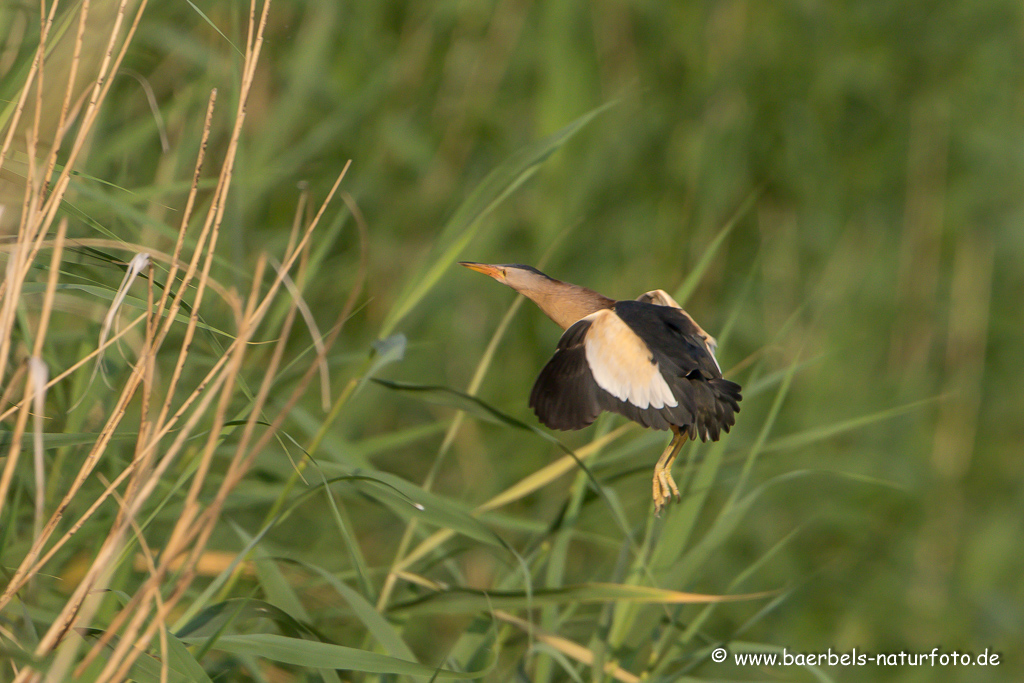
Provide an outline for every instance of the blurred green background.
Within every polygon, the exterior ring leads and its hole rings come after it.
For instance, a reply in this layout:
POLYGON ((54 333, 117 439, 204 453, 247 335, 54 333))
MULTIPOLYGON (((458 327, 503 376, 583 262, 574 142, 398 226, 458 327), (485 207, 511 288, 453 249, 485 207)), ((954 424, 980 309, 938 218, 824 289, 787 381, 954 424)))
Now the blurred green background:
MULTIPOLYGON (((999 651, 999 670, 914 667, 833 669, 837 680, 954 681, 1010 680, 1024 676, 1019 646, 1024 642, 1024 383, 1020 305, 1024 287, 1024 18, 1018 2, 751 2, 361 2, 275 1, 246 126, 221 255, 236 265, 284 248, 302 182, 319 202, 348 158, 354 163, 343 184, 366 216, 370 238, 368 294, 342 337, 333 370, 344 377, 365 355, 405 283, 435 256, 442 226, 475 186, 507 157, 605 103, 616 100, 489 216, 462 259, 537 264, 547 252, 546 273, 621 298, 679 286, 733 218, 737 217, 686 307, 712 335, 729 328, 719 361, 741 383, 802 361, 749 485, 802 469, 816 473, 777 482, 760 497, 727 543, 686 591, 723 592, 730 578, 796 530, 742 590, 790 590, 743 638, 800 651, 999 651)), ((188 178, 210 88, 228 103, 237 83, 247 9, 241 2, 151 2, 124 66, 138 77, 118 77, 85 166, 112 186, 81 180, 71 201, 116 236, 168 248, 171 227, 188 178), (139 78, 150 86, 163 121, 156 121, 139 78), (161 126, 171 147, 161 151, 161 126)), ((405 357, 386 377, 464 389, 513 294, 476 274, 454 267, 397 328, 410 340, 405 357)), ((373 455, 374 466, 420 484, 430 468, 451 411, 368 385, 346 411, 319 457, 337 459, 380 436, 433 425, 421 438, 373 455)), ((532 434, 469 420, 440 470, 437 491, 478 504, 558 456, 559 451, 532 434)), ((534 425, 526 400, 534 377, 554 348, 560 331, 530 305, 517 313, 479 396, 505 413, 534 425)), ((347 224, 306 296, 318 320, 332 320, 355 279, 358 244, 347 224)), ((649 515, 649 472, 665 439, 635 431, 633 452, 611 481, 639 529, 649 515)), ((772 404, 772 391, 745 400, 712 496, 726 497, 772 404)), ((390 563, 399 537, 372 509, 358 519, 369 562, 390 563)), ((518 503, 516 514, 548 525, 560 513, 572 476, 518 503)), ((311 509, 269 537, 280 555, 309 553, 317 519, 311 509)), ((598 580, 616 555, 581 544, 571 555, 567 573, 577 581, 598 580)), ((765 604, 729 605, 706 628, 723 639, 765 604)), ((416 652, 442 652, 465 622, 408 635, 416 652)), ((469 582, 487 586, 498 560, 485 554, 462 558, 469 582)), ((2 12, 9 31, 31 33, 34 7, 8 2, 2 12)), ((805 671, 709 669, 707 676, 811 678, 805 671)), ((600 502, 592 499, 582 528, 611 534, 600 502)), ((224 150, 230 107, 223 107, 210 150, 224 150)), ((299 416, 308 427, 322 418, 313 394, 299 416)), ((560 435, 572 446, 593 438, 587 433, 560 435)), ((71 228, 78 236, 95 234, 85 221, 71 228)))

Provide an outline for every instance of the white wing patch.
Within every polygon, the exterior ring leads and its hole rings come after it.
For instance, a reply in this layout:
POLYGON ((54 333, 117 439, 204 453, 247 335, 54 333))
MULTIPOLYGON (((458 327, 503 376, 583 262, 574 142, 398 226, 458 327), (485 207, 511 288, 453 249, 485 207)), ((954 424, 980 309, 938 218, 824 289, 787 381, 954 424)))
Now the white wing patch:
POLYGON ((592 322, 584 340, 587 363, 598 386, 612 395, 641 409, 675 407, 678 403, 662 375, 647 345, 612 310, 602 310, 585 317, 592 322))

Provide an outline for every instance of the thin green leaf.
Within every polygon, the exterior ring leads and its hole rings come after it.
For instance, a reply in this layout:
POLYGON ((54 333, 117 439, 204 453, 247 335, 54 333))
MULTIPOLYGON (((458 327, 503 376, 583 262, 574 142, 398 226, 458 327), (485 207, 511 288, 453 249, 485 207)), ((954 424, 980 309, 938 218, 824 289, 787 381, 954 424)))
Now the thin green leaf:
MULTIPOLYGON (((280 570, 275 560, 268 555, 261 545, 257 544, 253 550, 253 561, 258 579, 266 597, 269 602, 300 621, 307 623, 312 622, 309 615, 295 591, 280 570)), ((240 528, 233 524, 232 526, 245 543, 250 540, 240 528)))
MULTIPOLYGON (((339 669, 372 673, 427 677, 435 676, 441 679, 476 679, 487 675, 493 666, 478 671, 460 672, 432 667, 390 656, 340 645, 286 637, 273 634, 225 635, 217 643, 216 650, 242 655, 248 655, 282 663, 317 669, 339 669)), ((184 642, 199 642, 194 638, 187 638, 184 642)))
POLYGON ((202 610, 174 634, 180 639, 193 638, 191 639, 208 638, 224 632, 225 626, 243 624, 260 620, 269 620, 282 632, 290 637, 319 636, 314 631, 291 615, 269 602, 252 598, 236 598, 213 604, 202 610))
POLYGON ((621 602, 651 604, 698 604, 710 602, 735 601, 759 598, 765 594, 724 596, 690 593, 643 586, 602 583, 587 583, 552 589, 536 589, 528 593, 524 591, 483 591, 468 589, 454 589, 429 595, 419 599, 394 606, 391 612, 416 614, 461 613, 499 609, 513 610, 552 604, 621 602))
MULTIPOLYGON (((56 291, 80 291, 105 301, 113 301, 117 295, 117 291, 106 287, 71 283, 61 283, 56 286, 56 291)), ((121 303, 122 307, 132 308, 142 311, 149 310, 146 302, 136 297, 126 296, 121 303)), ((234 335, 197 320, 197 328, 214 333, 229 339, 234 339, 234 335)), ((46 288, 46 283, 26 283, 22 289, 23 294, 42 293, 46 288)), ((189 320, 188 316, 178 314, 174 320, 186 324, 189 320)))
MULTIPOLYGON (((180 642, 176 643, 177 647, 173 647, 169 644, 174 638, 169 636, 168 641, 167 679, 168 683, 191 683, 195 681, 209 681, 209 677, 204 672, 198 677, 192 676, 195 666, 199 666, 193 659, 190 665, 187 660, 192 657, 184 658, 176 656, 183 648, 180 642)), ((153 654, 147 651, 136 658, 130 669, 126 680, 140 681, 146 683, 160 683, 164 680, 162 676, 162 662, 153 654)), ((84 629, 79 631, 86 640, 96 640, 104 632, 98 629, 84 629)), ((120 637, 114 636, 107 642, 106 649, 110 651, 114 650, 120 641, 120 637)))
POLYGON ((418 399, 429 403, 451 407, 493 424, 499 424, 528 431, 537 431, 529 425, 494 408, 479 398, 451 388, 437 385, 424 385, 377 379, 373 379, 376 383, 389 389, 414 396, 418 399))
POLYGON ((451 500, 426 491, 397 476, 378 471, 371 474, 358 473, 342 478, 355 485, 359 486, 362 491, 387 505, 404 517, 414 516, 422 521, 440 528, 451 530, 490 545, 511 550, 507 543, 470 514, 468 509, 451 500))
POLYGON ((318 472, 322 478, 322 487, 323 493, 327 500, 333 518, 341 536, 357 576, 359 583, 364 595, 373 596, 373 588, 369 578, 369 570, 357 537, 353 529, 347 513, 343 513, 344 508, 339 506, 321 469, 317 468, 318 472))
POLYGON ((750 401, 750 399, 763 393, 773 387, 781 383, 790 372, 800 372, 825 359, 829 354, 822 353, 807 359, 793 364, 795 367, 788 366, 768 374, 755 381, 743 387, 743 396, 745 401, 750 401))
POLYGON ((576 666, 566 657, 555 648, 544 643, 537 643, 532 646, 533 653, 542 653, 552 658, 566 674, 570 679, 576 683, 584 683, 584 680, 576 670, 576 666))
MULTIPOLYGON (((731 592, 761 569, 765 564, 785 547, 803 528, 797 527, 776 543, 746 568, 730 582, 727 591, 731 592)), ((671 641, 677 647, 681 647, 688 643, 702 628, 717 606, 713 604, 708 604, 693 618, 687 624, 686 628, 681 635, 672 634, 671 641)))
POLYGON ((184 675, 185 680, 201 683, 212 683, 212 680, 197 660, 178 638, 169 632, 166 634, 167 640, 167 656, 169 668, 184 675))
POLYGON ((532 425, 523 422, 496 409, 478 397, 447 387, 436 385, 424 385, 386 380, 374 378, 374 382, 387 388, 414 396, 419 399, 431 403, 455 408, 485 421, 531 432, 555 444, 566 454, 572 454, 571 450, 550 434, 532 425))
POLYGON ((180 629, 208 605, 214 594, 222 588, 234 574, 239 564, 247 557, 250 552, 278 521, 276 517, 263 527, 235 557, 232 561, 189 605, 184 614, 179 617, 172 628, 176 633, 180 629))
POLYGON ((319 574, 324 580, 342 596, 352 609, 356 616, 373 636, 391 656, 410 661, 416 661, 416 657, 394 627, 384 618, 370 602, 356 591, 332 574, 317 566, 306 564, 305 566, 319 574))
POLYGON ((891 419, 917 410, 922 407, 940 400, 943 397, 933 397, 916 401, 910 403, 832 424, 818 427, 779 438, 765 445, 763 451, 790 450, 828 439, 839 434, 870 425, 880 421, 891 419))
POLYGON ((224 39, 239 55, 244 57, 244 53, 229 39, 203 11, 190 0, 185 0, 200 17, 224 39))

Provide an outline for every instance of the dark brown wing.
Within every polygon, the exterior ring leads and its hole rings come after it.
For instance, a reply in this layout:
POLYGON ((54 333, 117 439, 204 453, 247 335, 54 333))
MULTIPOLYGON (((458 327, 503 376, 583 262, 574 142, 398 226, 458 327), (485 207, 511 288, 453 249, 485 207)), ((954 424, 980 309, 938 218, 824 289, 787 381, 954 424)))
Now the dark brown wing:
POLYGON ((600 311, 574 324, 563 335, 554 356, 541 372, 531 392, 530 404, 543 424, 555 429, 579 429, 592 423, 601 410, 616 412, 647 427, 664 430, 675 424, 694 438, 718 440, 721 430, 729 431, 740 399, 739 385, 723 379, 716 363, 692 320, 678 309, 641 302, 618 302, 613 310, 600 311))
POLYGON ((572 430, 580 429, 592 423, 602 410, 597 398, 597 392, 601 391, 595 382, 586 360, 585 339, 591 325, 591 320, 583 319, 568 328, 559 341, 555 354, 542 370, 532 389, 529 403, 542 423, 553 429, 572 430))
POLYGON ((728 431, 735 422, 735 413, 739 411, 739 403, 742 398, 739 384, 723 379, 717 362, 707 344, 707 335, 686 313, 674 307, 654 305, 638 301, 621 301, 616 303, 614 311, 646 344, 663 377, 679 402, 679 406, 670 410, 672 423, 689 432, 691 438, 718 440, 721 431, 728 431))

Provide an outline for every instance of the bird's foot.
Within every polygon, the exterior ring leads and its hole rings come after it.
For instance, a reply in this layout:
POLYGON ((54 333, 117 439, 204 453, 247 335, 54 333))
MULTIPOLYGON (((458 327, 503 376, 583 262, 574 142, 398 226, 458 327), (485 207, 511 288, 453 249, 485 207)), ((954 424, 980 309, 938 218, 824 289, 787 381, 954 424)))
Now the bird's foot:
POLYGON ((679 490, 668 468, 656 467, 653 478, 653 498, 655 506, 655 513, 658 517, 667 503, 674 497, 677 502, 681 497, 679 490))

